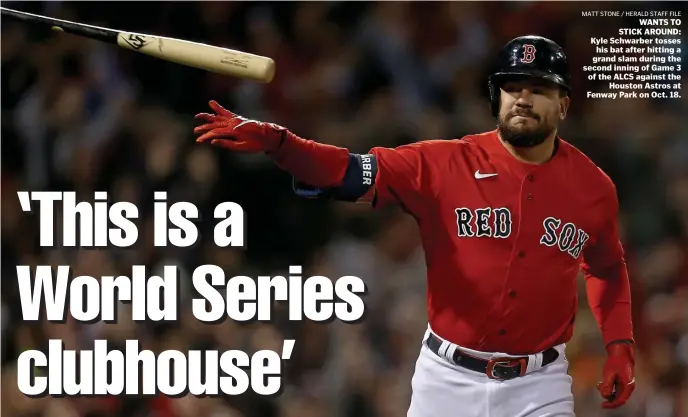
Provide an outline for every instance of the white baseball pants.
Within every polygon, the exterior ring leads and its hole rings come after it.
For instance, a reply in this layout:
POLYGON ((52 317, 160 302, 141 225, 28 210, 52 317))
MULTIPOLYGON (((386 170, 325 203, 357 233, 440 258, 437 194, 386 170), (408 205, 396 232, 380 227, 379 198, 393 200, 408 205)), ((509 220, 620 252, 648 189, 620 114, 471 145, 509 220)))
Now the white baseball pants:
MULTIPOLYGON (((575 417, 571 386, 572 380, 568 373, 568 362, 565 356, 565 345, 555 346, 560 355, 554 362, 542 368, 531 371, 520 377, 503 381, 488 378, 485 374, 472 371, 454 364, 449 359, 457 346, 444 341, 451 347, 445 349, 447 358, 437 356, 423 343, 412 380, 412 397, 407 417, 575 417)), ((460 348, 467 353, 486 360, 496 357, 509 356, 498 353, 486 353, 460 348)), ((428 337, 430 330, 427 330, 424 340, 428 337)))

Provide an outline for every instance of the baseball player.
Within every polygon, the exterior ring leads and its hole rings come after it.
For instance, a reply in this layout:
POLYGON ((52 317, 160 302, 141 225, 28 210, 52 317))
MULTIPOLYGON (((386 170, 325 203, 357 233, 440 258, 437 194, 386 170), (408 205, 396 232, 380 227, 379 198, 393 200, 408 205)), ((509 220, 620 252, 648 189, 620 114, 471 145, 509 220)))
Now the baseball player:
POLYGON ((589 304, 601 330, 607 354, 598 388, 604 409, 622 406, 634 391, 634 342, 631 318, 629 281, 617 224, 618 202, 614 183, 587 156, 557 135, 558 124, 565 119, 569 105, 570 78, 565 52, 554 41, 538 36, 524 36, 508 41, 498 56, 498 68, 489 78, 491 110, 497 121, 497 129, 452 140, 426 140, 394 148, 373 147, 367 155, 352 154, 346 149, 301 138, 282 126, 243 118, 210 101, 214 114, 202 113, 195 116, 205 123, 195 129, 197 141, 240 152, 264 152, 282 169, 294 176, 294 188, 299 196, 368 203, 377 208, 395 203, 417 219, 427 262, 427 301, 429 322, 414 373, 408 417, 516 417, 575 416, 565 345, 571 339, 577 306, 577 274, 583 270, 589 304))

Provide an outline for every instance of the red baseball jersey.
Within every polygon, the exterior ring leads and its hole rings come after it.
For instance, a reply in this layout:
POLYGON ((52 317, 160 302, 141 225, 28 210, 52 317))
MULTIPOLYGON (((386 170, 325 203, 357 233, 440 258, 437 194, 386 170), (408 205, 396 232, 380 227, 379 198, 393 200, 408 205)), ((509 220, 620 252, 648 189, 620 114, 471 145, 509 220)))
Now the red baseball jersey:
POLYGON ((592 161, 572 145, 558 138, 558 148, 552 159, 541 165, 524 163, 514 158, 502 144, 495 130, 454 140, 429 140, 394 148, 372 148, 377 164, 375 207, 396 203, 414 216, 419 224, 427 265, 429 326, 440 336, 458 345, 476 350, 517 354, 532 354, 570 340, 577 307, 577 276, 582 266, 586 278, 590 304, 600 325, 605 342, 632 338, 628 281, 617 225, 618 204, 614 183, 592 161))

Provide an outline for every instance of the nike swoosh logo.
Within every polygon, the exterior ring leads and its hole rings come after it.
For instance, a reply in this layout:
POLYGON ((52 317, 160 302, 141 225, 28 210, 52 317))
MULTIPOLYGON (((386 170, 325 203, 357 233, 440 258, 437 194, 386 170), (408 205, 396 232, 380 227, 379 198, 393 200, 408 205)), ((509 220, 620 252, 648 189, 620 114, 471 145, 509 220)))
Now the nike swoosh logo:
POLYGON ((481 171, 477 170, 474 175, 475 177, 475 179, 481 179, 495 176, 499 175, 497 173, 493 173, 485 174, 479 172, 481 171))

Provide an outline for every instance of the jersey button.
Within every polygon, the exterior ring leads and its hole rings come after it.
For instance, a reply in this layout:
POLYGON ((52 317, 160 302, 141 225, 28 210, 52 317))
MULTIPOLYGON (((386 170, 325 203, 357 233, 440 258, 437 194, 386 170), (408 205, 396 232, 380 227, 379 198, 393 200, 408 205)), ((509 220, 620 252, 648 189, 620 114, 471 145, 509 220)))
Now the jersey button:
POLYGON ((524 258, 525 256, 525 252, 523 251, 519 251, 518 253, 518 257, 520 258, 524 258))
POLYGON ((531 173, 531 175, 528 175, 527 180, 528 178, 528 181, 532 182, 534 181, 534 177, 531 173))
POLYGON ((517 294, 514 290, 513 290, 509 292, 509 296, 512 298, 515 298, 517 294))
POLYGON ((529 200, 533 200, 533 196, 532 193, 528 193, 527 195, 527 199, 529 200))
POLYGON ((504 335, 506 334, 506 330, 502 329, 500 331, 499 329, 499 333, 500 335, 504 335))

